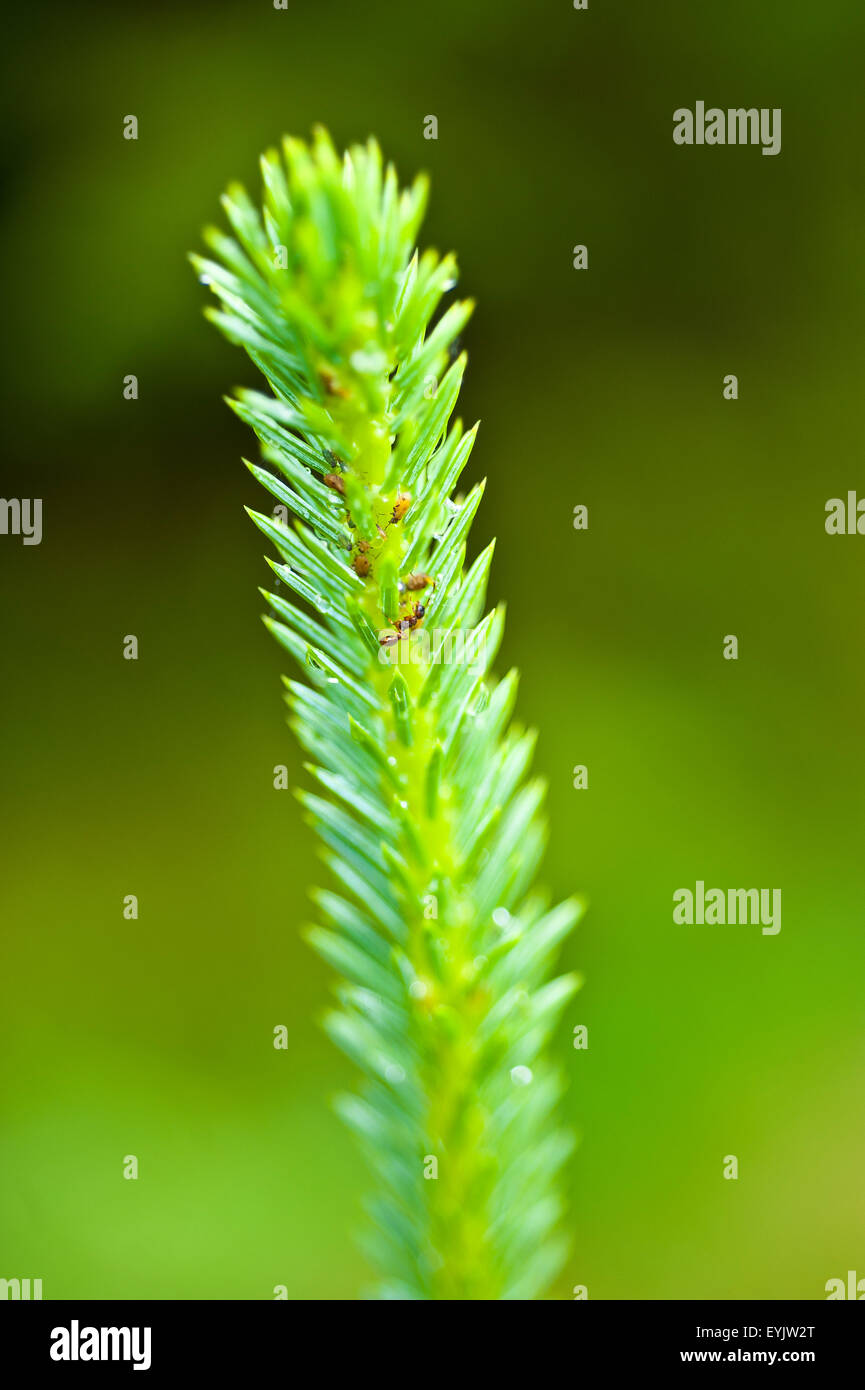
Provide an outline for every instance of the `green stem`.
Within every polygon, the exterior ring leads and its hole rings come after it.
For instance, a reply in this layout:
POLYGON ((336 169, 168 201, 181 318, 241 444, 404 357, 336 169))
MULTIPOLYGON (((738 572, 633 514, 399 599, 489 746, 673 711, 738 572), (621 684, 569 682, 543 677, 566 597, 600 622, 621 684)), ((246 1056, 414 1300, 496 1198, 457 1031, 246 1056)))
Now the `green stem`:
POLYGON ((303 669, 305 683, 288 682, 293 727, 310 760, 307 766, 331 799, 302 794, 340 889, 316 895, 326 925, 311 930, 312 944, 346 979, 327 1029, 368 1076, 364 1095, 340 1098, 340 1111, 361 1140, 378 1179, 368 1244, 384 1275, 383 1297, 467 1300, 536 1297, 563 1260, 557 1180, 571 1147, 553 1115, 562 1088, 557 1071, 541 1055, 577 979, 549 980, 551 957, 580 914, 573 901, 552 909, 529 888, 545 842, 539 788, 525 782, 533 737, 509 724, 516 678, 496 682, 489 669, 501 631, 500 609, 481 621, 491 547, 464 573, 465 541, 483 489, 456 503, 449 497, 473 447, 475 432, 450 423, 467 359, 454 348, 473 306, 458 302, 433 321, 457 270, 453 257, 413 250, 427 193, 423 179, 404 192, 373 141, 340 159, 325 132, 317 131, 309 148, 294 139, 264 157, 265 213, 236 185, 222 201, 237 240, 211 229, 205 236, 217 259, 193 261, 222 304, 210 317, 262 369, 273 395, 239 391, 232 408, 255 429, 278 476, 253 463, 251 471, 289 513, 288 525, 254 513, 252 518, 283 558, 274 568, 290 596, 268 594, 270 630, 303 669), (435 649, 427 629, 484 638, 485 650, 435 649))

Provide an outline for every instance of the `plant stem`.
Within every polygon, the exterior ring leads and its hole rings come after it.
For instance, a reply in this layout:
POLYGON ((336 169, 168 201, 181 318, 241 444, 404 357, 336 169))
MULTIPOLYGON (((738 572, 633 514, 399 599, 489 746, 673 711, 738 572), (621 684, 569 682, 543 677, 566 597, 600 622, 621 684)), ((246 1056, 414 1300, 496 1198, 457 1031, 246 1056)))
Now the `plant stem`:
POLYGON ((294 522, 250 513, 284 561, 271 565, 290 595, 268 594, 268 627, 305 672, 306 682, 288 681, 292 728, 310 757, 309 770, 328 795, 299 794, 326 847, 339 890, 315 894, 325 925, 310 930, 311 943, 344 976, 327 1030, 368 1076, 364 1093, 337 1101, 377 1176, 366 1246, 385 1277, 381 1297, 466 1300, 532 1298, 544 1289, 564 1257, 557 1178, 572 1143, 554 1119, 562 1081, 542 1053, 578 977, 548 978, 556 948, 580 915, 575 901, 552 908, 530 887, 545 844, 541 784, 526 781, 534 737, 510 721, 517 679, 496 680, 491 670, 504 625, 501 608, 482 617, 492 546, 465 569, 466 541, 483 487, 456 501, 449 497, 473 447, 475 432, 450 423, 467 358, 453 349, 473 306, 455 303, 433 323, 440 300, 455 281, 455 259, 413 250, 426 196, 423 180, 402 193, 373 142, 340 158, 320 130, 309 148, 292 139, 263 159, 264 213, 235 185, 223 201, 237 241, 213 230, 205 234, 217 260, 192 259, 223 304, 211 317, 230 339, 244 346, 269 383, 272 397, 241 390, 229 404, 259 435, 268 469, 248 465, 294 522))

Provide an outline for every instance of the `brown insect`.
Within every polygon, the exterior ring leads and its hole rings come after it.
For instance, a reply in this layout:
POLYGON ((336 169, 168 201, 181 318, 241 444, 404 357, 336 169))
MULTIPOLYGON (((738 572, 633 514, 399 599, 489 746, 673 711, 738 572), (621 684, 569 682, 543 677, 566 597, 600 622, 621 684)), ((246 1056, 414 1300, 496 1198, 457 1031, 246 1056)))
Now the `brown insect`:
POLYGON ((398 587, 400 592, 409 591, 411 592, 420 591, 431 585, 435 588, 436 580, 424 572, 416 572, 411 574, 404 580, 399 582, 398 587))
POLYGON ((342 496, 345 496, 345 484, 344 480, 339 474, 333 473, 328 473, 324 475, 323 480, 328 487, 337 492, 342 496))
POLYGON ((364 554, 358 554, 352 562, 352 567, 358 576, 364 578, 370 573, 370 561, 364 554))
POLYGON ((396 620, 395 625, 396 631, 383 634, 379 639, 380 645, 388 647, 396 644, 401 637, 414 630, 422 621, 425 614, 425 607, 418 601, 410 614, 396 620))
POLYGON ((405 515, 411 505, 412 499, 410 494, 406 493, 400 493, 397 497, 394 505, 391 522, 395 523, 400 521, 405 515))
POLYGON ((320 373, 323 386, 327 394, 345 399, 349 398, 350 392, 340 385, 335 375, 325 369, 320 373))

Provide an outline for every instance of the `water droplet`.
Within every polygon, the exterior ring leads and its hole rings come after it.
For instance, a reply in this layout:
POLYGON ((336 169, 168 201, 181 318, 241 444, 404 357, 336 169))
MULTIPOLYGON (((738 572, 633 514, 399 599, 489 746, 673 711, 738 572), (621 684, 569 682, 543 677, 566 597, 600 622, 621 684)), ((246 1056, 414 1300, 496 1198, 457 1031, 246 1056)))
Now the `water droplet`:
POLYGON ((388 765, 393 766, 397 766, 397 758, 393 755, 389 755, 387 759, 388 765))
POLYGON ((387 366, 387 361, 383 353, 373 345, 370 349, 358 349, 351 355, 350 362, 353 369, 362 374, 375 374, 383 372, 387 366))
POLYGON ((497 907, 492 914, 492 918, 494 925, 502 929, 506 928, 511 923, 511 916, 507 909, 503 907, 497 907))
POLYGON ((405 1080, 405 1072, 403 1068, 397 1064, 389 1063, 385 1070, 385 1077, 388 1082, 394 1084, 399 1084, 405 1080))
POLYGON ((202 273, 198 278, 200 283, 203 285, 208 286, 212 283, 210 277, 202 273))
POLYGON ((423 980, 415 979, 409 987, 409 993, 412 998, 417 999, 422 999, 426 997, 428 993, 428 986, 423 980))
POLYGON ((510 1074, 510 1078, 513 1084, 524 1087, 530 1085, 533 1079, 533 1074, 530 1068, 520 1065, 511 1069, 510 1074))

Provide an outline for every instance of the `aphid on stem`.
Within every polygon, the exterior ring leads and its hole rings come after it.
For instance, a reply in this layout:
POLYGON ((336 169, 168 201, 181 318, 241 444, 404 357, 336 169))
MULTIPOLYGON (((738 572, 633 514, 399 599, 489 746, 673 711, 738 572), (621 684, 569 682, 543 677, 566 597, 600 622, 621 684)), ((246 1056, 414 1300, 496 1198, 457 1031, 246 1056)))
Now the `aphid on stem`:
POLYGON ((424 572, 415 572, 406 577, 406 579, 399 581, 398 586, 399 593, 420 591, 430 586, 434 588, 436 584, 436 580, 432 577, 424 572))
POLYGON ((350 396, 350 392, 340 384, 335 374, 327 370, 322 370, 320 373, 321 380, 327 395, 336 396, 342 399, 348 399, 350 396))

